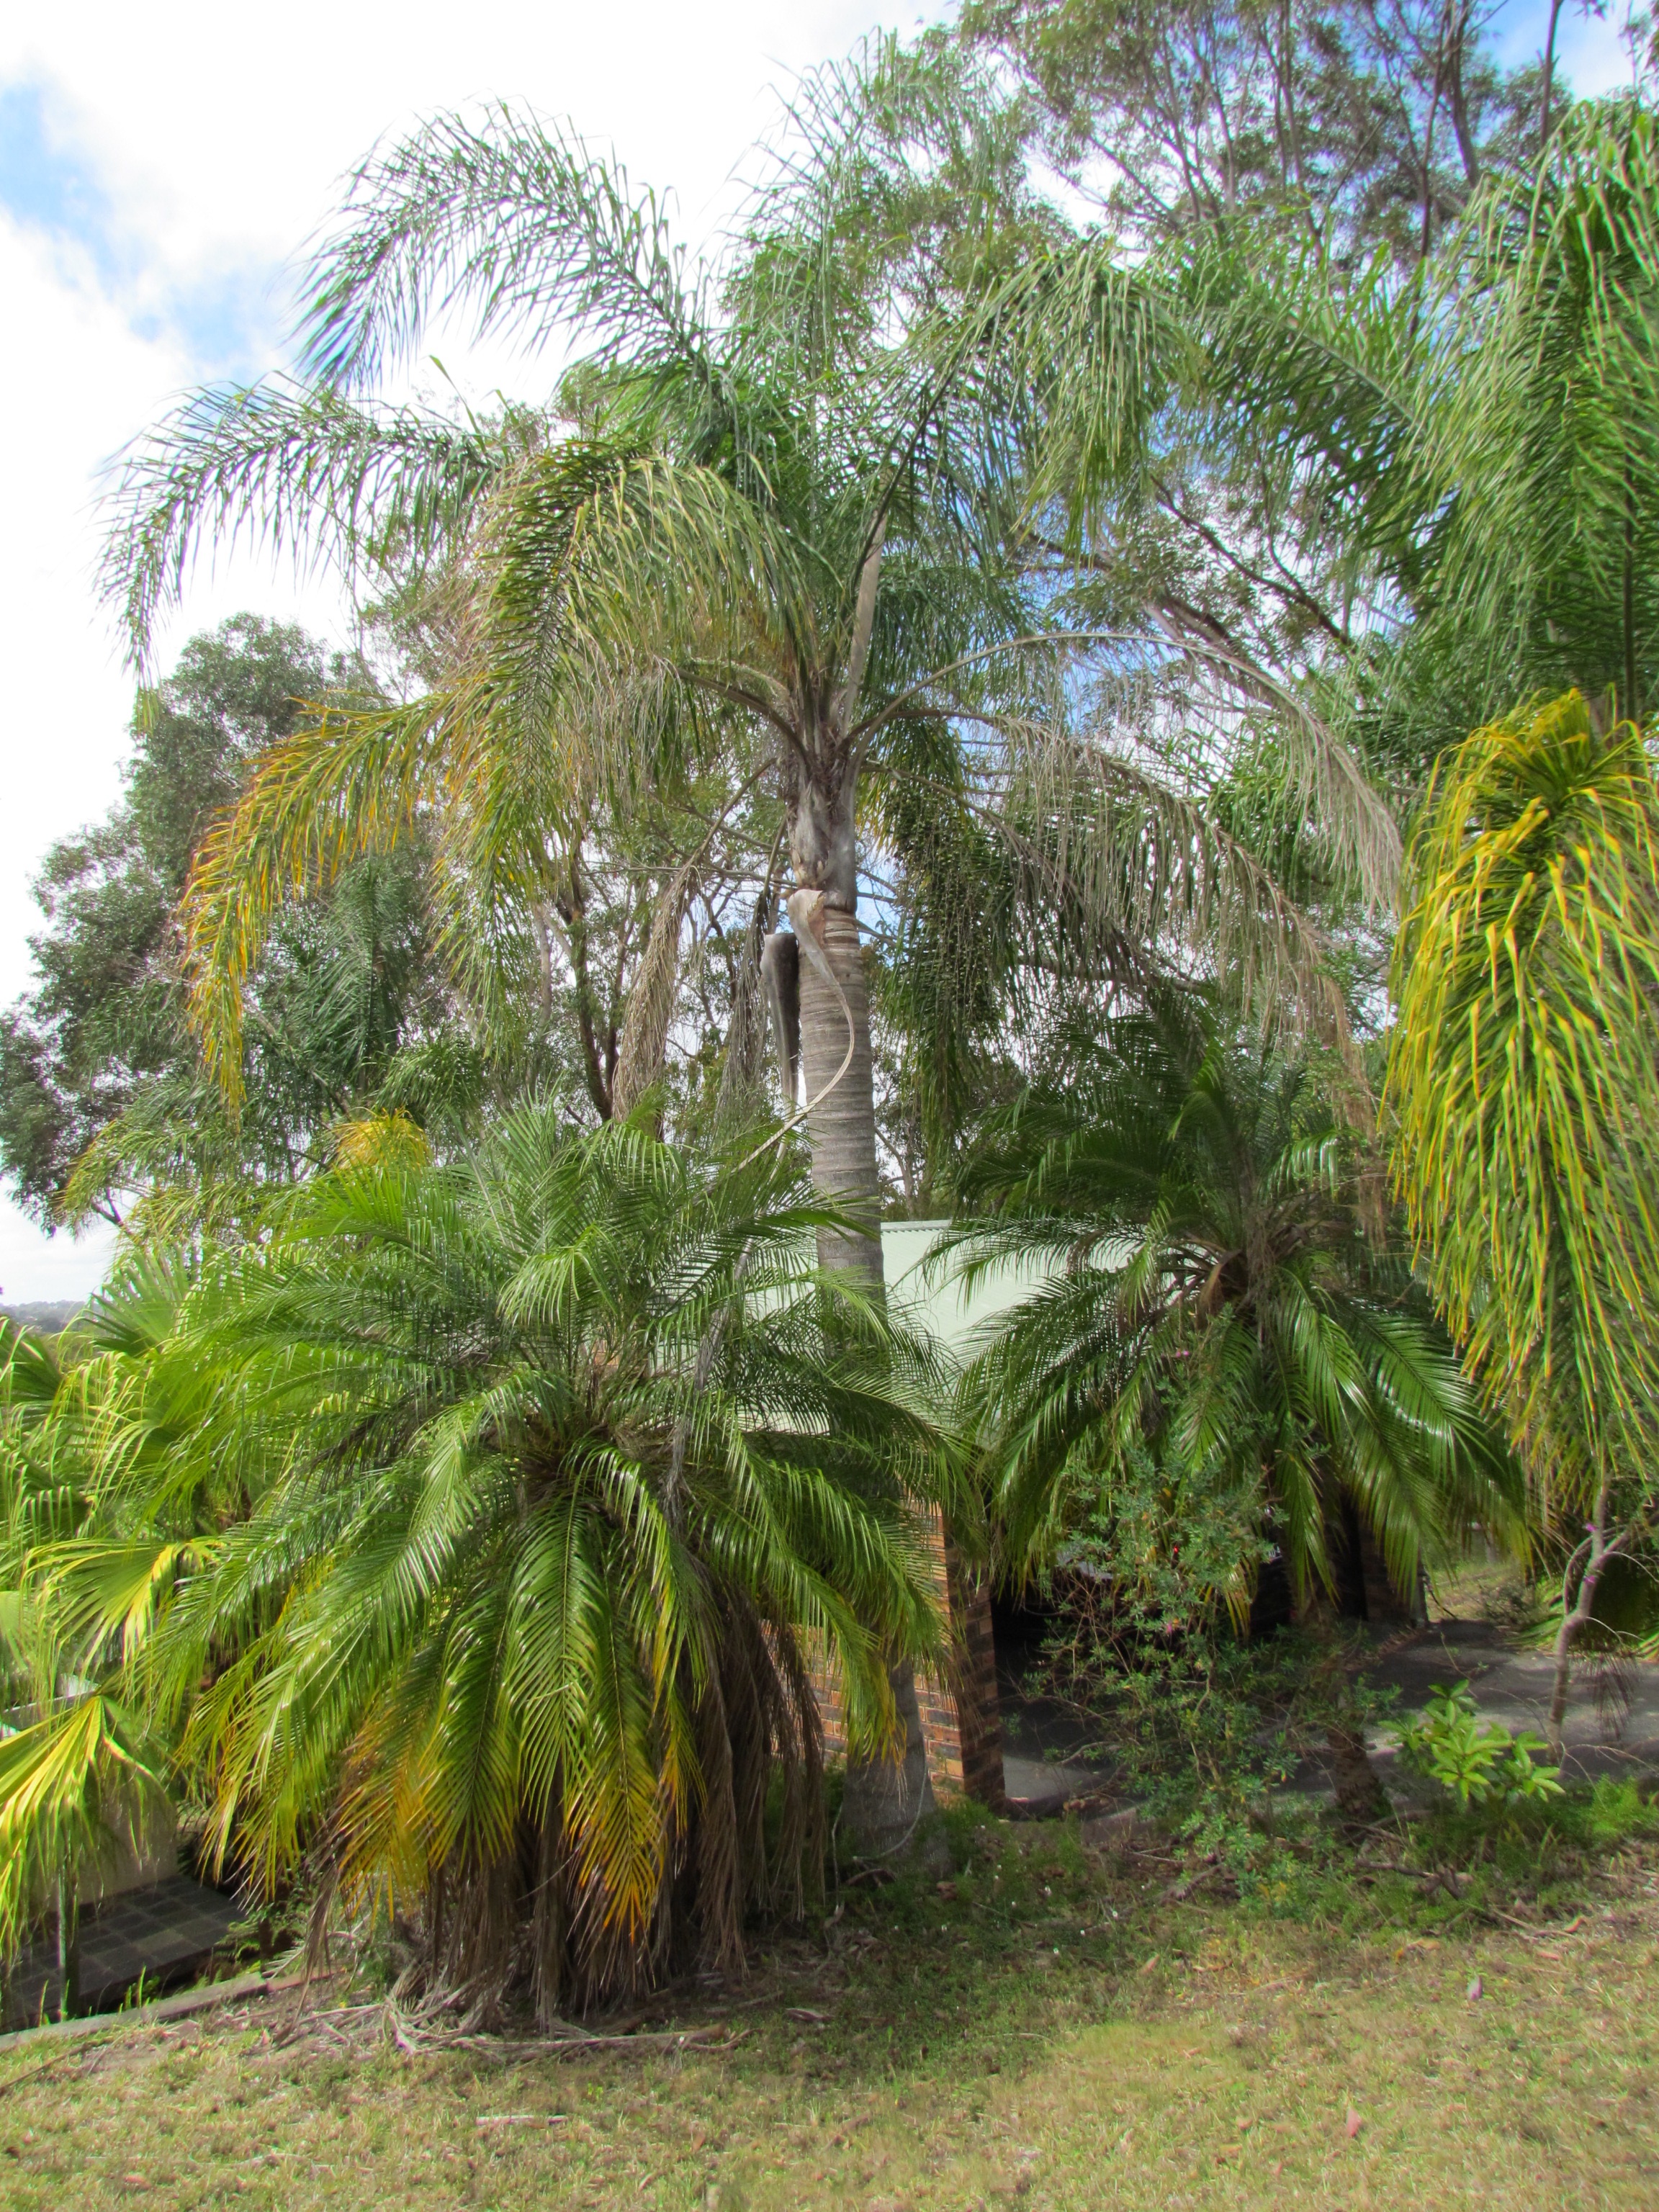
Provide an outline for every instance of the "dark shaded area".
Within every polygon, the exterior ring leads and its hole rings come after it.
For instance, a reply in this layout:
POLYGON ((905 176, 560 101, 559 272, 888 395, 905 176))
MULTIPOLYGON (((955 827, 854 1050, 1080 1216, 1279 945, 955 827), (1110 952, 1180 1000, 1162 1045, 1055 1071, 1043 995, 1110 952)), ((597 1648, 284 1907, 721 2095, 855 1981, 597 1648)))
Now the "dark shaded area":
POLYGON ((994 1596, 991 1607, 996 1675, 1002 1726, 1005 1789, 1011 1810, 1027 1818, 1059 1812, 1066 1800, 1095 1788, 1093 1771, 1080 1763, 1091 1735, 1079 1714, 1032 1687, 1047 1640, 1061 1621, 1061 1609, 1032 1591, 1018 1597, 994 1596))
MULTIPOLYGON (((82 1913, 71 1951, 69 2012, 82 2014, 116 2009, 142 1975, 147 1994, 192 1980, 207 1968, 213 1953, 242 1916, 234 1899, 180 1875, 143 1890, 127 1893, 82 1913)), ((58 2012, 60 1975, 55 1931, 21 1954, 6 1984, 4 2019, 7 2028, 28 2027, 58 2012)))

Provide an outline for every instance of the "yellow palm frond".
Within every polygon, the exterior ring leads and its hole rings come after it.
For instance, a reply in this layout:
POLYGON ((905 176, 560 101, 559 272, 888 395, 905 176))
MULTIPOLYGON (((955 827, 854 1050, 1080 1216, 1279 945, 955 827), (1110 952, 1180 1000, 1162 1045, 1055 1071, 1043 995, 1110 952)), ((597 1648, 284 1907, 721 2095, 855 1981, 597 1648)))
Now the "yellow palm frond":
POLYGON ((1534 1466, 1580 1493, 1611 1461, 1640 1467, 1659 1390, 1659 1336, 1649 1321, 1659 1267, 1659 1069, 1652 1034, 1659 993, 1659 795, 1643 732, 1627 722, 1601 729, 1576 691, 1478 731, 1441 768, 1411 853, 1409 905, 1394 962, 1398 1019, 1391 1041, 1387 1092, 1395 1177, 1436 1297, 1486 1389, 1534 1466))

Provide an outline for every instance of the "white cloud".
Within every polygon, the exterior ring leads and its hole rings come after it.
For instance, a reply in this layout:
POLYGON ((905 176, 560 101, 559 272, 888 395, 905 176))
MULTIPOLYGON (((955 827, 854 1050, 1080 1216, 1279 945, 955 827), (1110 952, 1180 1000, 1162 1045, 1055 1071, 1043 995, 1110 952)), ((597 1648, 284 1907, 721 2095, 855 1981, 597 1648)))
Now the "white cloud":
POLYGON ((7 1304, 82 1300, 104 1279, 116 1248, 115 1231, 100 1224, 75 1239, 62 1231, 49 1240, 12 1206, 0 1206, 0 1296, 7 1304))
MULTIPOLYGON (((0 416, 10 427, 0 472, 0 647, 6 671, 5 808, 0 811, 0 1005, 27 983, 28 877, 48 842, 102 813, 116 795, 131 691, 114 634, 93 600, 98 525, 92 507, 99 465, 189 383, 274 365, 284 307, 283 269, 333 203, 338 180, 381 136, 432 110, 484 96, 526 100, 617 150, 641 181, 676 190, 687 237, 704 237, 732 204, 731 172, 779 112, 792 72, 843 53, 879 15, 878 0, 808 0, 792 8, 742 0, 693 7, 653 0, 608 6, 480 0, 470 6, 300 0, 276 13, 177 0, 143 9, 82 0, 75 8, 0 10, 1 149, 0 416)), ((0 1200, 0 1286, 9 1299, 77 1294, 94 1284, 106 1260, 106 1239, 47 1241, 0 1200)), ((240 562, 198 580, 162 649, 245 604, 340 632, 331 595, 240 562)))

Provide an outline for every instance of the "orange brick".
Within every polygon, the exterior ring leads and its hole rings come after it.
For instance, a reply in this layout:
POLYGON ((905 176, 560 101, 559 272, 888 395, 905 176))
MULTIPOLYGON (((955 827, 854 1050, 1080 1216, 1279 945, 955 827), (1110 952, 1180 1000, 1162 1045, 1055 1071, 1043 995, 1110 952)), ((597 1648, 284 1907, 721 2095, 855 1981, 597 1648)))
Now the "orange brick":
MULTIPOLYGON (((963 1568, 938 1515, 930 1516, 929 1533, 936 1590, 942 1603, 948 1602, 955 1648, 947 1679, 918 1677, 918 1697, 930 1778, 939 1796, 966 1794, 996 1806, 1003 1802, 1001 1733, 998 1711, 988 1589, 963 1568)), ((810 1669, 823 1726, 826 1752, 834 1756, 846 1748, 839 1686, 827 1660, 821 1657, 810 1669)))

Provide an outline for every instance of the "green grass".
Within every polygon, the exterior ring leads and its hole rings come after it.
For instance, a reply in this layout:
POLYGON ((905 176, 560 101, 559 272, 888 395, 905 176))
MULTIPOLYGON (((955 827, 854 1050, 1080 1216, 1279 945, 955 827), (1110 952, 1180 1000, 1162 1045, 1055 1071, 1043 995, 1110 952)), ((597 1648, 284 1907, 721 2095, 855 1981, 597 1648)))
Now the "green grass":
POLYGON ((965 1818, 951 1832, 958 1869, 944 1893, 920 1874, 877 1897, 853 1890, 826 1928, 761 1941, 744 1987, 665 2004, 653 2026, 714 2023, 728 2046, 560 2054, 402 2051, 377 2039, 372 2014, 284 2042, 294 2000, 275 2001, 237 2021, 125 2031, 87 2051, 35 2044, 0 2060, 0 2200, 6 2207, 268 2205, 301 2212, 453 2207, 840 2208, 1091 2207, 1650 2206, 1659 2202, 1659 1857, 1626 1821, 1594 1865, 1562 1846, 1544 1905, 1486 1856, 1480 1905, 1387 1880, 1363 1887, 1332 1856, 1304 1851, 1231 1904, 1167 1894, 1176 1869, 1149 1856, 1103 1868, 1066 1831, 1009 1828, 965 1818), (1490 1916, 1512 1908, 1515 1919, 1558 1918, 1542 1936, 1490 1916))

